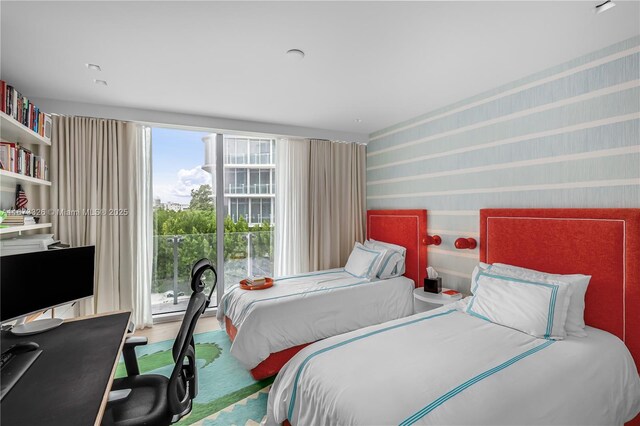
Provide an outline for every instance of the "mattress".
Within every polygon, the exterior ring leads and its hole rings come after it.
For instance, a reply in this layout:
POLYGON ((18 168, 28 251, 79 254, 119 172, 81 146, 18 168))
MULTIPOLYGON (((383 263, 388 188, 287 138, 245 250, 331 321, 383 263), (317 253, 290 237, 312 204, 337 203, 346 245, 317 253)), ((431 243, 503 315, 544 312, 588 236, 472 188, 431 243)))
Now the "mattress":
POLYGON ((273 287, 263 290, 246 291, 236 285, 228 289, 219 303, 217 317, 223 328, 226 315, 237 330, 230 351, 248 370, 254 368, 271 354, 296 346, 312 342, 364 327, 407 316, 413 313, 413 281, 405 277, 398 277, 385 280, 369 281, 355 277, 341 269, 332 269, 276 279, 273 287))
POLYGON ((464 300, 438 309, 333 337, 306 347, 290 360, 278 374, 269 394, 266 425, 277 425, 288 419, 292 425, 348 424, 353 425, 471 424, 478 425, 587 425, 622 424, 631 419, 640 411, 640 381, 633 359, 622 341, 607 332, 587 327, 588 337, 571 337, 561 341, 538 339, 516 330, 488 322, 462 312, 468 300, 464 300))

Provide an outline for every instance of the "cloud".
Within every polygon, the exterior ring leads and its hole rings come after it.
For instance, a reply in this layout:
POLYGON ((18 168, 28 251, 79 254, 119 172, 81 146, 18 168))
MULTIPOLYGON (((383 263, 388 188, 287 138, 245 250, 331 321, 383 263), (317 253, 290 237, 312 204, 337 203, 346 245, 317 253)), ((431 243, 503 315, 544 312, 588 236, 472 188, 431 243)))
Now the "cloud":
POLYGON ((164 202, 171 201, 186 204, 191 200, 191 190, 196 189, 202 185, 207 184, 211 185, 212 181, 212 176, 203 170, 198 166, 191 169, 180 169, 177 173, 176 180, 171 179, 163 182, 155 181, 153 187, 154 198, 159 198, 164 202))
POLYGON ((199 187, 204 184, 211 184, 211 175, 199 167, 195 167, 189 170, 183 169, 179 170, 177 175, 178 181, 173 186, 171 193, 176 196, 181 197, 191 197, 191 190, 199 187))

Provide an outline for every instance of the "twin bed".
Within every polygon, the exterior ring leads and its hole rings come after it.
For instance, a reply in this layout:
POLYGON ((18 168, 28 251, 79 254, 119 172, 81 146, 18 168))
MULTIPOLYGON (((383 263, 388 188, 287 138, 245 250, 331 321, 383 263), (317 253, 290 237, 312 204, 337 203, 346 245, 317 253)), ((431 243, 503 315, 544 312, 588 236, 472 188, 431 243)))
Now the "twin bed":
POLYGON ((316 341, 372 325, 405 317, 413 313, 413 290, 417 284, 422 283, 426 273, 427 257, 426 235, 427 229, 427 210, 369 210, 367 216, 367 238, 397 245, 407 249, 404 255, 405 275, 386 279, 364 278, 347 273, 344 268, 315 272, 276 279, 273 287, 264 290, 252 291, 240 290, 237 285, 229 288, 219 304, 218 319, 224 327, 232 341, 231 352, 251 373, 257 380, 275 375, 289 359, 306 346, 316 341))
POLYGON ((561 279, 514 279, 510 283, 518 292, 527 287, 531 299, 517 300, 505 293, 496 293, 505 299, 487 298, 490 288, 503 288, 492 281, 501 278, 489 269, 474 275, 474 296, 426 313, 403 317, 336 335, 300 348, 277 376, 269 394, 266 425, 391 424, 536 424, 581 425, 640 424, 640 379, 637 372, 640 365, 640 209, 487 209, 480 212, 480 261, 493 266, 501 263, 557 274, 582 274, 591 275, 581 315, 586 323, 583 335, 554 336, 563 332, 555 315, 563 303, 567 322, 570 299, 577 292, 576 288, 558 284, 561 279), (549 311, 537 336, 523 332, 519 322, 509 323, 510 316, 527 315, 522 306, 534 307, 533 298, 549 293, 549 311), (526 303, 505 317, 504 311, 514 300, 526 303), (491 303, 501 312, 492 317, 491 303))

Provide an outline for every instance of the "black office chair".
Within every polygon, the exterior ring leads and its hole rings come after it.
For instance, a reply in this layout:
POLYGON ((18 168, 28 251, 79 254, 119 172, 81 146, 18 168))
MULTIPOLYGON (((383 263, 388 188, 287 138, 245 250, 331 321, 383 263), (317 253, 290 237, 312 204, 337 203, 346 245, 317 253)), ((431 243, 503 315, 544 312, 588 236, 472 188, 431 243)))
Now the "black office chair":
POLYGON ((191 287, 193 291, 186 309, 182 323, 173 346, 172 353, 175 365, 170 377, 152 374, 140 374, 134 347, 148 343, 146 337, 131 337, 126 339, 123 349, 127 377, 114 380, 102 424, 118 426, 149 425, 169 425, 177 421, 191 411, 192 401, 196 396, 198 391, 196 358, 193 334, 198 319, 208 306, 217 283, 217 274, 209 259, 200 259, 193 267, 191 273, 191 287), (208 297, 202 293, 205 286, 201 278, 206 270, 211 270, 214 275, 214 282, 208 297))

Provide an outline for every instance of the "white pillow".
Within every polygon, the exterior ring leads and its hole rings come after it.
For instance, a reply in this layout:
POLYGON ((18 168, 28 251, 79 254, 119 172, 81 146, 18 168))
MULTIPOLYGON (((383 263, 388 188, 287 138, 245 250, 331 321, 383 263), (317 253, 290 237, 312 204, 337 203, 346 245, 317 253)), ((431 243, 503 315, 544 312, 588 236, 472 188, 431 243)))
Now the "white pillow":
POLYGON ((386 251, 369 248, 366 248, 360 243, 356 242, 345 267, 345 271, 356 277, 368 279, 374 278, 386 251))
POLYGON ((406 257, 406 249, 405 247, 390 243, 369 239, 371 240, 367 240, 375 246, 380 246, 385 248, 388 249, 400 252, 402 256, 402 257, 406 257))
POLYGON ((398 245, 372 240, 365 240, 364 246, 376 250, 386 250, 385 257, 380 261, 380 266, 376 273, 376 276, 381 279, 386 279, 403 275, 405 271, 405 262, 406 248, 398 245))
POLYGON ((475 283, 476 283, 478 275, 481 272, 487 272, 491 266, 490 264, 479 262, 479 263, 474 269, 472 273, 471 280, 471 293, 474 294, 475 283))
POLYGON ((405 260, 400 253, 395 251, 387 250, 388 255, 386 256, 381 265, 377 274, 377 277, 381 279, 386 279, 394 277, 403 275, 405 271, 405 260))
POLYGON ((584 314, 585 306, 585 297, 591 276, 578 274, 568 275, 552 274, 505 264, 496 263, 490 266, 489 272, 492 274, 504 275, 531 281, 548 280, 563 282, 571 285, 572 291, 565 326, 566 333, 571 336, 582 337, 588 336, 585 330, 584 314))
POLYGON ((558 340, 566 337, 565 324, 571 293, 572 287, 565 283, 548 280, 532 281, 494 274, 492 267, 489 272, 480 269, 476 275, 473 285, 473 296, 466 309, 467 313, 489 321, 515 329, 539 338, 558 340))

